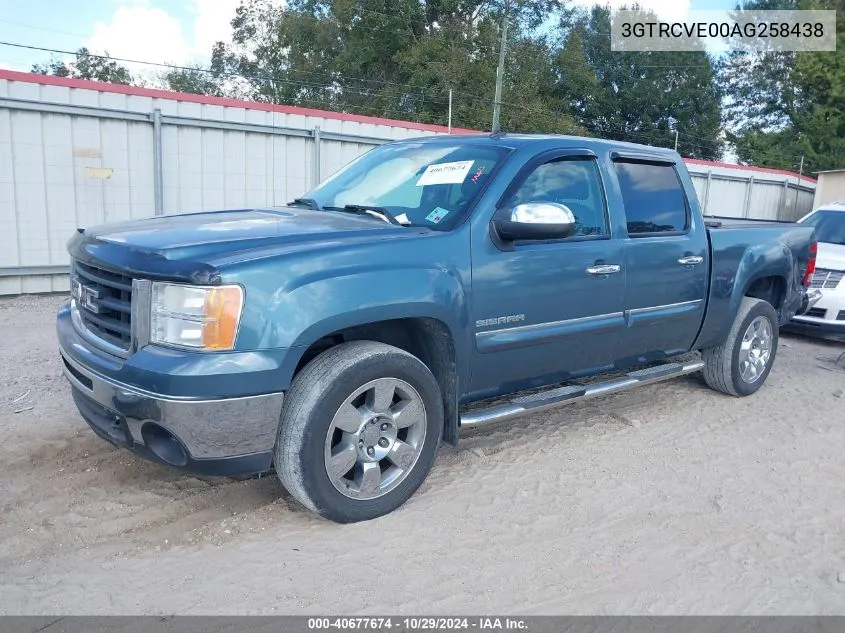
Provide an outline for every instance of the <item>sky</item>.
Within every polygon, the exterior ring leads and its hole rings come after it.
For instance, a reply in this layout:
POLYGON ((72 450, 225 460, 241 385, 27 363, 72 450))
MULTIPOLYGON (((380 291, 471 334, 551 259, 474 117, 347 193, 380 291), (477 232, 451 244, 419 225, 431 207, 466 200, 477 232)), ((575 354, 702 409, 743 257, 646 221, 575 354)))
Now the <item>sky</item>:
MULTIPOLYGON (((230 22, 241 0, 75 0, 0 0, 0 40, 46 48, 73 51, 84 46, 94 53, 107 52, 114 57, 180 65, 207 62, 215 41, 229 41, 231 33, 230 22)), ((732 8, 736 0, 639 0, 642 5, 655 11, 662 19, 682 20, 690 10, 732 8)), ((50 61, 50 53, 21 49, 0 45, 0 68, 29 71, 33 64, 50 61)), ((569 0, 574 4, 585 6, 593 5, 595 0, 569 0)), ((631 0, 610 0, 610 6, 629 5, 631 0)))
MULTIPOLYGON (((230 21, 240 0, 78 0, 74 2, 66 0, 0 0, 0 41, 8 41, 47 48, 74 51, 83 46, 96 53, 107 51, 112 56, 153 62, 182 64, 209 60, 212 45, 219 40, 229 41, 231 33, 230 21)), ((0 67, 29 71, 32 64, 48 61, 51 54, 0 45, 0 67)))

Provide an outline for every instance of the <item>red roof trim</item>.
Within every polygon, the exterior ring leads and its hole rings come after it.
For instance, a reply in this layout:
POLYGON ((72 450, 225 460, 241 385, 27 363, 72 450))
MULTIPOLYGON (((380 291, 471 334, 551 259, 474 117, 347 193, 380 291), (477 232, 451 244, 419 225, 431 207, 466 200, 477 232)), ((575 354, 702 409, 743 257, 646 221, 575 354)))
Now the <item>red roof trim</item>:
MULTIPOLYGON (((233 107, 315 117, 366 124, 381 125, 434 132, 448 132, 447 126, 427 124, 361 115, 341 113, 316 109, 293 106, 271 104, 226 98, 206 96, 172 91, 44 75, 0 69, 0 79, 104 92, 221 106, 226 107, 233 107)), ((724 163, 713 161, 689 158, 685 158, 685 163, 783 175, 798 178, 799 174, 786 170, 724 163)), ((461 134, 479 133, 477 130, 453 127, 451 132, 461 134)), ((802 180, 815 183, 816 179, 806 176, 801 176, 802 180)))
MULTIPOLYGON (((366 124, 381 125, 435 132, 448 132, 446 126, 396 120, 386 118, 342 113, 302 107, 270 104, 219 97, 215 97, 117 84, 6 70, 0 70, 0 80, 18 81, 38 84, 121 94, 229 107, 233 107, 315 117, 366 124)), ((452 127, 452 133, 478 133, 474 130, 452 127)))
POLYGON ((707 166, 718 167, 741 170, 777 174, 801 179, 813 183, 817 183, 816 179, 796 173, 791 171, 772 168, 760 167, 747 165, 731 164, 714 161, 690 158, 685 158, 685 163, 707 166))

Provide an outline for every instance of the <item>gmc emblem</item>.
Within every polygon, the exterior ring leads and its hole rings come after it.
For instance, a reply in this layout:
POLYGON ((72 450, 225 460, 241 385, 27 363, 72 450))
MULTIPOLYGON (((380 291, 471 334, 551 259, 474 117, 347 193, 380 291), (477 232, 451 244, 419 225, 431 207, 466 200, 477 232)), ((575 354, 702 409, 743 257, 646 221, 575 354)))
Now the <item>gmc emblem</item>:
POLYGON ((72 295, 80 306, 91 312, 95 313, 99 313, 99 307, 94 301, 99 298, 99 291, 93 288, 83 285, 77 280, 73 280, 72 285, 72 295))

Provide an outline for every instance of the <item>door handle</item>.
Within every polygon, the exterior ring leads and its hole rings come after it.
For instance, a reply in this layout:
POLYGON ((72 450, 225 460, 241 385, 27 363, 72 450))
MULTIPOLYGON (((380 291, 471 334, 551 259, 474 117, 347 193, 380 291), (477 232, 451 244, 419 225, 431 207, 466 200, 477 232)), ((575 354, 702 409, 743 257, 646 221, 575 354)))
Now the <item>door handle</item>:
POLYGON ((682 265, 694 265, 699 264, 703 262, 704 258, 700 256, 688 256, 679 258, 678 263, 682 265))
POLYGON ((592 275, 601 275, 612 274, 620 272, 622 266, 616 265, 594 265, 586 268, 586 273, 592 275))

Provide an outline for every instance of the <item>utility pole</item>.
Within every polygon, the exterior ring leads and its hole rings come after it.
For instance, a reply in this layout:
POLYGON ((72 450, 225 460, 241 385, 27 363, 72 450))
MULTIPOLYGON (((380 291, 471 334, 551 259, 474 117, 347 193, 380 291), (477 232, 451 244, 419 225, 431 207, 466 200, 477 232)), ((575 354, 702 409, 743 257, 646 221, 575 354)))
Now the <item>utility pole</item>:
POLYGON ((508 16, 509 2, 506 2, 502 19, 502 33, 500 46, 499 59, 496 76, 493 117, 492 134, 500 133, 500 120, 501 96, 504 68, 506 46, 508 23, 508 16))
POLYGON ((452 105, 453 89, 449 88, 448 112, 448 133, 451 134, 452 130, 452 105))
POLYGON ((795 200, 793 208, 793 216, 796 210, 803 172, 803 168, 804 158, 802 154, 800 162, 798 182, 796 186, 796 193, 795 200))
POLYGON ((676 126, 675 132, 674 130, 675 136, 674 150, 677 152, 678 144, 678 130, 676 126))

